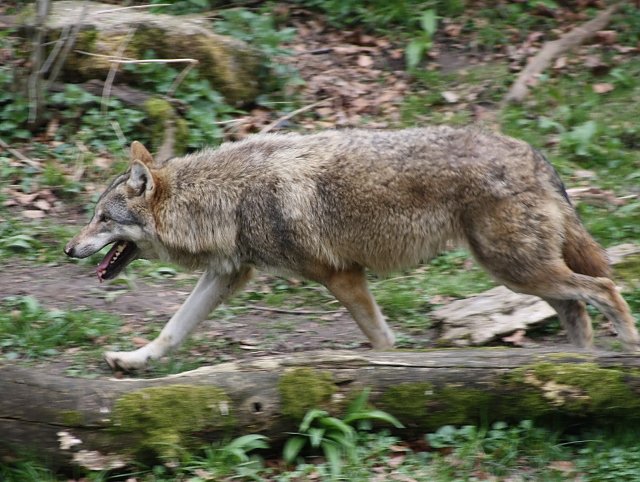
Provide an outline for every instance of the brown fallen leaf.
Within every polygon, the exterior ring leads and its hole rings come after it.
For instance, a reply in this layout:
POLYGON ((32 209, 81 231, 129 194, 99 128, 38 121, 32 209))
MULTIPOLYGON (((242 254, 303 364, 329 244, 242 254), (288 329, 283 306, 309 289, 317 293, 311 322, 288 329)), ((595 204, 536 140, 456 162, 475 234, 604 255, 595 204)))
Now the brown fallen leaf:
POLYGON ((459 95, 454 92, 450 91, 443 91, 441 94, 442 96, 447 102, 452 103, 456 103, 459 99, 459 95))
POLYGON ((614 90, 614 85, 610 83, 597 83, 592 85, 592 88, 595 93, 599 94, 603 94, 611 91, 614 90))
POLYGON ((20 204, 24 206, 29 205, 38 197, 39 193, 23 193, 23 192, 10 189, 9 194, 20 204))
POLYGON ((403 454, 395 454, 387 462, 388 466, 395 469, 396 468, 403 464, 406 458, 407 457, 403 454))
POLYGON ((576 470, 575 464, 571 461, 552 461, 547 467, 558 472, 568 473, 575 472, 576 470))
POLYGON ((374 63, 373 58, 367 55, 359 55, 358 58, 357 62, 358 66, 365 68, 371 67, 374 63))
POLYGON ((454 37, 454 38, 459 36, 462 30, 462 25, 458 24, 448 24, 444 29, 445 34, 449 36, 450 37, 454 37))
POLYGON ((410 450, 407 446, 396 444, 389 446, 389 450, 395 453, 402 453, 410 451, 410 450))
POLYGON ((618 33, 614 30, 601 30, 595 33, 596 40, 607 45, 612 45, 617 41, 618 33))
POLYGON ((509 343, 515 346, 524 346, 526 343, 525 335, 526 331, 522 329, 518 329, 512 334, 508 336, 502 338, 502 342, 509 343))
POLYGON ((562 56, 558 58, 557 58, 555 62, 553 67, 555 70, 559 70, 564 69, 567 65, 567 58, 566 56, 562 56))
POLYGON ((390 479, 393 480, 403 482, 418 482, 417 480, 409 476, 403 474, 397 473, 394 473, 390 474, 390 479))
POLYGON ((571 188, 567 189, 567 193, 571 199, 580 200, 587 199, 591 202, 606 205, 621 206, 627 204, 630 198, 626 197, 617 197, 611 190, 605 190, 595 187, 581 187, 579 188, 571 188))
POLYGON ((607 73, 611 68, 611 66, 604 62, 599 55, 587 55, 584 60, 584 65, 589 68, 594 75, 603 75, 607 73))
POLYGON ((28 219, 41 219, 45 217, 45 212, 44 212, 40 210, 25 210, 21 212, 23 216, 28 219))
POLYGON ((44 199, 37 199, 32 205, 42 211, 49 211, 52 207, 50 203, 44 199))

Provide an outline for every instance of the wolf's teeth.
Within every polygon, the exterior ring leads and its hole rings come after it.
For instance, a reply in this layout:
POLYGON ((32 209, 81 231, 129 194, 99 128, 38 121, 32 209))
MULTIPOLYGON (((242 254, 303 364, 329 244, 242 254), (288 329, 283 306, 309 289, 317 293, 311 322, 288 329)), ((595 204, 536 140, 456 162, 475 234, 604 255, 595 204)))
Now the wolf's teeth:
POLYGON ((119 256, 124 250, 126 246, 126 243, 121 243, 116 246, 116 250, 114 254, 109 262, 109 264, 113 264, 118 258, 119 256))

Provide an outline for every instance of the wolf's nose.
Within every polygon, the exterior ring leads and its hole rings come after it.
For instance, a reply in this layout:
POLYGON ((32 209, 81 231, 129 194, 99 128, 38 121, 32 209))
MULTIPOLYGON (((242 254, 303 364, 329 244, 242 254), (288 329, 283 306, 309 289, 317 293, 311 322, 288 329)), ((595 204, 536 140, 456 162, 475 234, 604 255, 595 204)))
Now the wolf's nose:
POLYGON ((66 255, 72 257, 73 253, 73 248, 67 245, 63 250, 66 255))

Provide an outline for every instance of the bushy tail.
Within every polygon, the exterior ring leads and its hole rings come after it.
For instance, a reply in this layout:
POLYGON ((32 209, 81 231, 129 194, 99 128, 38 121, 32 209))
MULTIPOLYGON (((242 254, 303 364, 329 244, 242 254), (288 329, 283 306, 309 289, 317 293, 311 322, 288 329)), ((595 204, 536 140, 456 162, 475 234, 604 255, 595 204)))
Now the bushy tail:
POLYGON ((541 152, 534 149, 534 157, 539 170, 546 173, 549 181, 556 192, 562 196, 563 210, 565 214, 565 240, 563 248, 563 258, 571 270, 577 273, 594 277, 604 277, 611 278, 611 270, 606 252, 589 234, 581 222, 570 200, 560 176, 549 161, 541 152))
POLYGON ((568 267, 574 272, 594 277, 604 277, 611 278, 612 275, 607 255, 605 251, 590 235, 580 221, 572 207, 568 207, 572 211, 566 215, 565 222, 565 240, 563 248, 563 257, 568 267))

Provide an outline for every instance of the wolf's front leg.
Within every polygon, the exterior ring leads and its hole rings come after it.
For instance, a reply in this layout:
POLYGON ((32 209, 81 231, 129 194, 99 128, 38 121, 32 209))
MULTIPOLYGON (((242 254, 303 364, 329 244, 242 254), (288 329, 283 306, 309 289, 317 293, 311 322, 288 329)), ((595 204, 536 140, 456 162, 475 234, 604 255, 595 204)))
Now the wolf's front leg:
POLYGON ((165 326, 157 338, 140 349, 128 352, 105 352, 105 359, 112 369, 118 369, 129 370, 143 368, 149 361, 158 359, 179 346, 193 329, 208 316, 213 309, 240 288, 251 278, 253 271, 251 267, 245 267, 240 270, 231 274, 219 275, 207 271, 201 277, 193 290, 184 303, 165 326))

